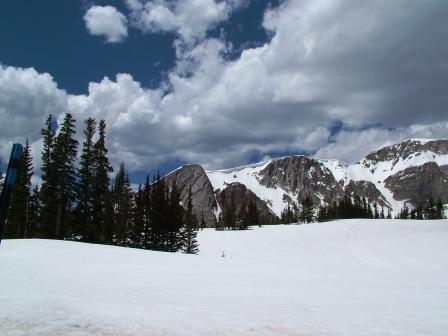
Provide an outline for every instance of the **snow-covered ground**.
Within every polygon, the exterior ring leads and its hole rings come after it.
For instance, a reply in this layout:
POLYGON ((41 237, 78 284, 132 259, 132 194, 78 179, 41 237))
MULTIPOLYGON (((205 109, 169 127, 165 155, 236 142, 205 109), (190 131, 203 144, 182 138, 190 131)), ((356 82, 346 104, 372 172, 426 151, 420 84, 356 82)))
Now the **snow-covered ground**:
POLYGON ((43 240, 5 240, 0 247, 0 335, 195 335, 257 335, 337 335, 352 336, 373 335, 377 336, 448 335, 448 221, 344 220, 335 222, 295 226, 267 226, 250 231, 234 232, 206 230, 200 233, 201 253, 197 256, 165 253, 79 243, 43 240))

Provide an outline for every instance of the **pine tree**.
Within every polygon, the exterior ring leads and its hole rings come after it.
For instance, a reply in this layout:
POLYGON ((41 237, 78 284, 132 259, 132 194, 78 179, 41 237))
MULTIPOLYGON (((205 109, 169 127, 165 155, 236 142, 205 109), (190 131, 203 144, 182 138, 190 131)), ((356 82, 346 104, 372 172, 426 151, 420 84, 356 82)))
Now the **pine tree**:
POLYGON ((443 219, 444 217, 444 213, 443 204, 440 198, 439 198, 436 204, 436 219, 443 219))
POLYGON ((245 204, 242 204, 238 213, 235 219, 235 225, 236 229, 241 230, 245 230, 248 228, 248 224, 247 213, 245 210, 245 204))
POLYGON ((75 120, 70 113, 66 113, 61 128, 54 142, 54 147, 51 153, 51 161, 55 169, 54 175, 55 181, 55 202, 53 205, 56 210, 56 217, 54 220, 54 238, 63 239, 77 234, 73 225, 73 212, 76 196, 76 173, 75 162, 77 154, 77 149, 78 141, 74 138, 75 132, 75 120))
POLYGON ((151 207, 150 218, 151 236, 150 243, 151 249, 156 250, 164 251, 166 249, 167 233, 166 227, 167 217, 166 217, 168 201, 166 197, 167 195, 166 191, 166 187, 164 179, 163 179, 158 172, 157 175, 154 179, 151 190, 151 207))
POLYGON ((151 185, 149 180, 149 176, 147 176, 143 190, 142 200, 143 206, 143 213, 144 235, 142 245, 143 248, 147 249, 151 249, 151 238, 152 234, 151 225, 151 185))
POLYGON ((390 209, 388 209, 387 218, 388 219, 392 219, 392 214, 390 209))
POLYGON ((114 223, 113 242, 118 245, 123 246, 132 246, 132 226, 131 228, 134 207, 133 204, 133 196, 128 175, 127 175, 124 162, 122 162, 115 179, 115 185, 113 190, 114 204, 114 223))
POLYGON ((135 194, 135 210, 133 214, 133 228, 132 237, 133 247, 143 247, 144 241, 145 212, 144 203, 144 190, 140 184, 137 191, 135 194))
MULTIPOLYGON (((167 220, 165 224, 167 230, 167 234, 166 251, 171 252, 175 252, 182 248, 183 243, 180 232, 183 225, 184 217, 184 210, 181 204, 181 197, 180 192, 175 181, 173 181, 171 187, 168 198, 167 220)), ((190 186, 188 195, 189 199, 187 201, 187 207, 190 206, 188 202, 192 202, 191 199, 191 188, 190 186)), ((197 230, 198 226, 196 218, 195 221, 189 224, 194 225, 192 230, 197 230)), ((191 203, 191 212, 193 208, 191 203)))
POLYGON ((282 211, 281 216, 281 222, 284 224, 290 224, 295 222, 295 217, 293 209, 292 210, 291 206, 289 202, 288 203, 284 210, 282 211))
POLYGON ((42 236, 41 232, 41 228, 39 226, 39 215, 41 207, 39 195, 39 187, 37 184, 32 191, 28 207, 28 219, 29 219, 27 231, 28 231, 28 237, 33 238, 42 236))
POLYGON ((90 118, 85 120, 84 139, 78 174, 79 177, 77 185, 76 194, 77 203, 76 214, 76 225, 80 228, 76 231, 81 235, 83 240, 88 242, 95 243, 99 241, 98 232, 93 221, 94 219, 94 192, 95 170, 94 143, 94 138, 96 123, 94 119, 90 118))
POLYGON ((32 220, 30 211, 31 191, 31 178, 33 174, 33 168, 29 142, 27 138, 23 152, 18 164, 16 179, 12 192, 10 206, 7 218, 7 224, 5 230, 5 238, 26 238, 30 237, 30 227, 32 220))
POLYGON ((93 230, 89 230, 95 238, 95 240, 111 243, 113 228, 112 194, 109 189, 110 185, 109 175, 113 170, 109 162, 108 155, 108 151, 105 144, 106 124, 104 120, 100 120, 98 127, 99 136, 93 147, 94 177, 93 188, 92 192, 93 196, 93 219, 92 217, 93 230))
POLYGON ((313 222, 314 218, 314 205, 311 197, 308 195, 301 201, 301 205, 300 220, 303 223, 309 223, 313 222))
POLYGON ((200 251, 198 250, 197 233, 197 228, 198 226, 197 219, 193 211, 192 197, 191 186, 188 191, 187 202, 184 217, 184 225, 182 233, 183 241, 183 252, 189 254, 196 254, 200 251))
POLYGON ((40 233, 40 237, 45 238, 55 238, 54 224, 54 220, 56 217, 55 199, 56 187, 56 168, 53 162, 52 154, 54 150, 55 140, 55 131, 53 125, 53 120, 50 114, 46 120, 44 128, 41 129, 40 133, 43 138, 43 149, 42 156, 41 175, 42 183, 39 195, 41 206, 39 221, 41 225, 40 233))
POLYGON ((378 210, 378 206, 376 202, 374 204, 374 217, 375 219, 379 219, 380 215, 378 210))

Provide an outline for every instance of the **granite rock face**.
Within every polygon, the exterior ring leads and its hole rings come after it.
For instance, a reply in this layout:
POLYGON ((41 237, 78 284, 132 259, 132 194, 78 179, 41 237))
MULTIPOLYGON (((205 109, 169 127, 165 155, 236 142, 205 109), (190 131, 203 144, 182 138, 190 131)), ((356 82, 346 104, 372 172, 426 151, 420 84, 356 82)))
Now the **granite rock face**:
POLYGON ((301 199, 309 195, 316 204, 320 204, 321 200, 328 202, 337 199, 343 195, 343 189, 332 174, 323 164, 316 160, 303 156, 294 156, 271 161, 260 173, 260 183, 269 188, 273 188, 280 187, 285 190, 297 194, 297 198, 301 199))
POLYGON ((448 166, 440 166, 433 162, 428 162, 420 166, 410 167, 388 177, 385 181, 386 187, 392 192, 395 199, 406 201, 412 205, 416 206, 426 201, 431 196, 436 200, 440 198, 444 204, 448 203, 448 166))
POLYGON ((431 152, 435 154, 444 155, 448 155, 448 140, 435 140, 431 141, 423 142, 416 140, 408 140, 401 143, 383 148, 366 156, 365 159, 372 162, 391 161, 392 163, 396 163, 400 160, 404 160, 408 159, 411 155, 421 155, 418 153, 427 152, 431 152))
POLYGON ((255 203, 257 207, 259 215, 260 223, 268 224, 277 223, 279 219, 269 208, 266 203, 262 200, 244 185, 240 183, 236 182, 230 184, 223 190, 218 193, 217 197, 217 201, 221 209, 225 209, 227 205, 233 203, 234 215, 239 214, 242 207, 246 212, 248 206, 251 201, 255 203))
POLYGON ((192 190, 192 200, 194 211, 199 221, 203 217, 208 227, 213 227, 216 223, 215 211, 217 211, 217 205, 213 188, 207 175, 203 168, 199 165, 191 164, 182 167, 165 176, 165 180, 169 187, 175 181, 181 193, 181 199, 183 204, 185 204, 188 196, 188 191, 191 186, 192 190))

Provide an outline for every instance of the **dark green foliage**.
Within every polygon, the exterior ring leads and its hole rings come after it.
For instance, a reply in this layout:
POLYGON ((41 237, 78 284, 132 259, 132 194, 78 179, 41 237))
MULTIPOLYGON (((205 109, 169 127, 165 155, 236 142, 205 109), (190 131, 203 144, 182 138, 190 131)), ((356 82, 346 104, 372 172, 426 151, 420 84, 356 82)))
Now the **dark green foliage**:
POLYGON ((106 124, 104 120, 100 120, 98 127, 99 136, 93 147, 93 157, 94 179, 92 190, 93 211, 92 218, 92 226, 88 230, 94 241, 110 243, 112 238, 113 224, 112 194, 110 191, 110 183, 108 174, 113 171, 108 158, 108 151, 105 144, 105 140, 106 124))
MULTIPOLYGON (((198 223, 196 217, 194 216, 191 195, 191 187, 188 192, 187 207, 184 218, 184 210, 181 204, 181 197, 180 192, 174 181, 169 194, 167 198, 168 202, 167 207, 167 216, 165 225, 167 229, 165 246, 165 251, 171 252, 175 252, 184 246, 191 246, 191 240, 186 240, 182 241, 182 235, 180 231, 184 225, 185 220, 185 228, 189 230, 194 230, 195 233, 198 228, 198 223)), ((187 236, 191 239, 188 232, 187 236)))
POLYGON ((301 200, 301 209, 299 217, 300 222, 305 223, 310 223, 314 221, 314 204, 312 199, 309 195, 307 196, 301 200))
POLYGON ((130 181, 125 168, 125 164, 122 162, 115 179, 115 184, 112 191, 114 214, 113 242, 118 245, 123 246, 132 246, 132 240, 128 238, 132 237, 132 222, 134 206, 133 199, 133 195, 130 184, 130 181))
POLYGON ((294 205, 292 206, 288 201, 288 203, 284 210, 282 211, 281 216, 281 223, 286 224, 297 223, 298 221, 297 213, 292 209, 294 209, 294 205))
MULTIPOLYGON (((199 225, 192 208, 191 190, 186 210, 182 207, 180 191, 176 185, 167 186, 163 178, 158 174, 151 185, 148 176, 144 185, 139 187, 136 193, 132 191, 124 163, 122 163, 111 188, 108 174, 112 172, 105 143, 106 124, 102 119, 98 124, 98 140, 94 142, 96 123, 91 117, 85 120, 84 139, 78 169, 76 169, 76 160, 78 143, 75 139, 75 120, 67 113, 56 137, 52 117, 48 117, 41 133, 43 137, 42 168, 42 189, 37 186, 31 191, 32 166, 28 141, 22 159, 19 164, 17 180, 13 191, 11 208, 8 214, 7 238, 30 238, 35 237, 80 240, 95 243, 102 243, 173 252, 183 250, 187 253, 197 253, 198 249, 196 235, 199 225)), ((206 226, 204 218, 201 219, 201 229, 206 226)))
POLYGON ((444 219, 444 214, 443 203, 439 198, 437 202, 435 202, 431 195, 427 201, 419 205, 415 208, 411 210, 405 205, 402 209, 399 214, 396 218, 403 219, 416 219, 420 220, 427 219, 431 220, 436 219, 444 219))
MULTIPOLYGON (((338 219, 361 218, 385 218, 384 211, 384 207, 381 208, 381 212, 378 211, 378 205, 374 202, 373 211, 369 203, 365 197, 360 198, 358 195, 351 196, 346 194, 339 202, 334 202, 330 205, 326 205, 320 206, 317 217, 318 222, 338 219)), ((391 218, 391 213, 389 208, 387 218, 391 218)))
POLYGON ((53 182, 51 184, 54 191, 54 203, 50 205, 56 209, 56 216, 52 221, 54 224, 52 231, 52 237, 60 239, 64 239, 74 235, 76 229, 73 224, 73 209, 75 205, 76 195, 76 183, 77 171, 75 167, 75 162, 77 154, 77 149, 78 141, 74 138, 75 132, 75 119, 68 112, 65 116, 59 132, 54 141, 53 149, 50 154, 50 162, 53 167, 51 169, 52 174, 49 179, 53 182))
POLYGON ((79 178, 77 185, 77 206, 75 212, 75 221, 78 228, 77 232, 85 242, 99 242, 99 236, 96 227, 97 223, 94 220, 94 204, 95 166, 94 144, 93 139, 95 133, 96 123, 91 117, 85 120, 84 140, 78 173, 79 178))
POLYGON ((36 214, 31 207, 32 196, 31 187, 31 178, 33 174, 33 169, 29 143, 27 138, 23 151, 23 153, 18 164, 16 180, 12 192, 10 206, 7 218, 7 222, 5 230, 5 238, 23 238, 32 237, 34 233, 34 229, 32 227, 36 220, 35 218, 36 214))
POLYGON ((193 211, 192 196, 191 186, 188 191, 187 202, 184 217, 184 223, 182 231, 182 252, 189 254, 196 254, 199 252, 197 240, 197 234, 198 222, 196 217, 193 211))
POLYGON ((166 229, 168 201, 167 198, 166 187, 164 179, 160 177, 160 174, 158 173, 152 185, 151 192, 151 212, 150 216, 151 234, 150 243, 151 249, 163 251, 165 250, 166 243, 167 227, 166 229))
POLYGON ((43 138, 43 145, 41 173, 42 183, 41 189, 39 193, 41 208, 39 221, 41 225, 41 237, 46 238, 54 238, 54 219, 56 216, 56 210, 54 206, 55 202, 56 178, 56 169, 52 159, 52 153, 54 149, 55 136, 55 132, 53 128, 53 122, 52 117, 50 114, 45 123, 45 127, 41 129, 40 133, 43 138))

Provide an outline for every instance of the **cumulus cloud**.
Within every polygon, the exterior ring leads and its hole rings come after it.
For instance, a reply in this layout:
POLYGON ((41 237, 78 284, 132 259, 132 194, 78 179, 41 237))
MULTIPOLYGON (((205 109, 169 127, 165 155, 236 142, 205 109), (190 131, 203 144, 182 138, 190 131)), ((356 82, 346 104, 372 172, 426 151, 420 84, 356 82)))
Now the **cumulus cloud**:
MULTIPOLYGON (((379 147, 411 137, 447 137, 448 71, 445 56, 448 52, 446 20, 448 9, 444 1, 428 1, 406 0, 361 2, 357 1, 291 0, 267 11, 263 24, 273 37, 265 45, 244 50, 237 59, 228 59, 231 45, 225 41, 205 37, 207 29, 227 15, 223 2, 206 2, 216 9, 199 29, 186 19, 182 22, 178 2, 158 1, 148 2, 127 0, 132 12, 151 17, 148 29, 173 31, 186 40, 201 37, 179 54, 175 68, 169 72, 167 81, 158 88, 146 89, 129 74, 119 74, 114 78, 104 78, 100 83, 90 83, 87 95, 69 95, 59 89, 49 75, 39 74, 31 69, 13 69, 14 76, 1 73, 9 81, 0 86, 0 104, 9 116, 16 110, 41 118, 56 106, 61 111, 71 111, 79 121, 89 116, 107 119, 110 152, 115 163, 124 159, 132 169, 149 170, 168 160, 177 159, 205 164, 207 168, 222 168, 246 163, 251 157, 276 152, 315 152, 317 157, 329 157, 352 161, 379 147), (164 6, 166 15, 174 17, 173 21, 158 22, 151 12, 154 6, 164 6), (342 131, 334 135, 331 128, 336 122, 342 124, 342 131), (16 106, 21 99, 30 101, 25 107, 16 106), (14 90, 15 82, 22 83, 20 89, 14 90)), ((20 134, 17 128, 9 131, 9 138, 20 134)))
MULTIPOLYGON (((40 74, 32 68, 24 69, 0 65, 0 157, 7 160, 10 152, 12 143, 18 142, 24 144, 27 137, 32 144, 34 153, 40 152, 39 140, 40 138, 39 131, 48 115, 51 114, 55 116, 68 109, 66 92, 59 89, 53 79, 49 74, 40 74)), ((35 166, 40 166, 37 159, 35 166)))
POLYGON ((244 2, 241 0, 229 0, 225 1, 207 0, 184 0, 180 1, 164 0, 149 1, 143 0, 126 0, 131 13, 132 23, 138 28, 145 32, 174 32, 180 37, 182 42, 190 45, 205 37, 207 31, 228 18, 233 8, 240 7, 244 2))
POLYGON ((128 21, 126 17, 113 6, 92 6, 87 11, 83 18, 87 29, 91 35, 102 36, 106 38, 106 42, 111 43, 115 43, 123 41, 128 35, 127 25, 128 21))

